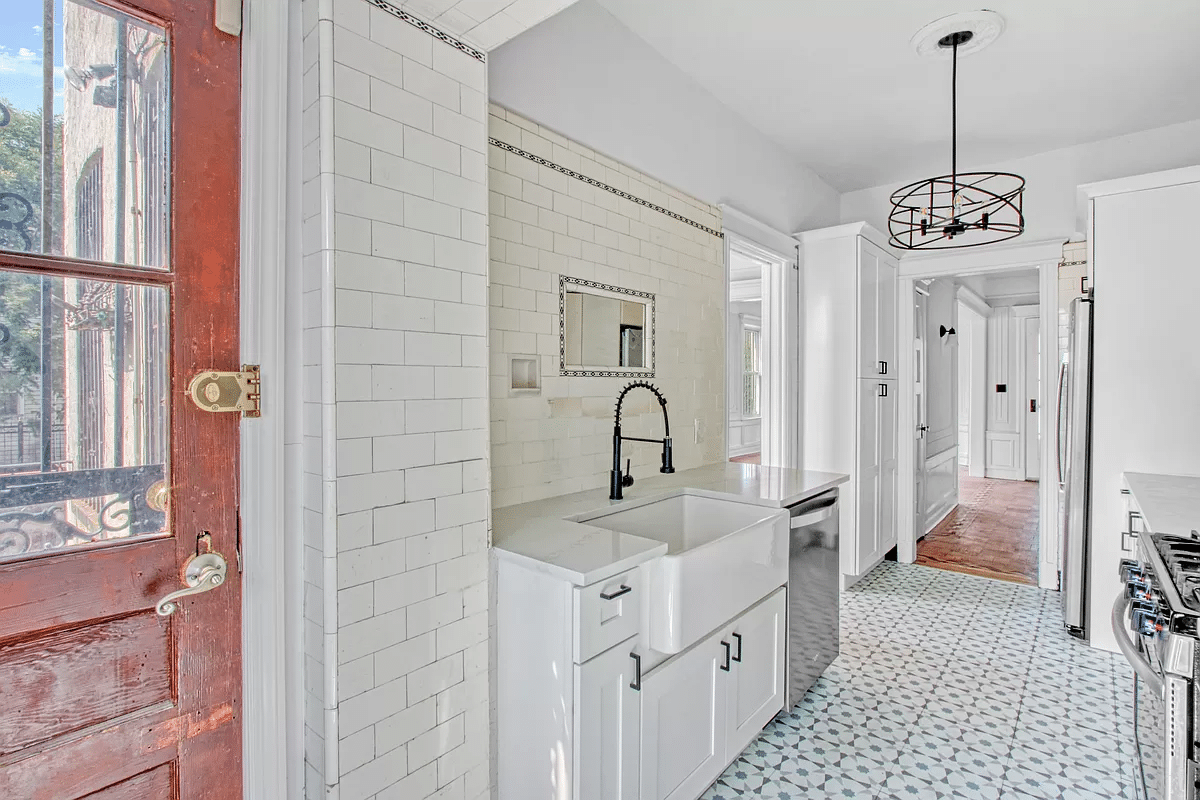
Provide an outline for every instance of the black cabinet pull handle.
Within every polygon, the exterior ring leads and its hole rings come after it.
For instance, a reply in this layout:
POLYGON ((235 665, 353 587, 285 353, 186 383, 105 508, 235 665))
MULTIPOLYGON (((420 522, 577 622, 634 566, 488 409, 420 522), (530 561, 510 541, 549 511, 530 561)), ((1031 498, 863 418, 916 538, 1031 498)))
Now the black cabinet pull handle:
POLYGON ((886 362, 882 361, 878 361, 878 374, 886 374, 886 362))
POLYGON ((731 646, 728 642, 722 641, 721 644, 724 649, 724 664, 719 668, 723 671, 729 672, 731 667, 731 646))
POLYGON ((883 374, 888 374, 888 363, 887 361, 883 361, 883 374))
POLYGON ((630 656, 634 661, 634 679, 629 685, 632 690, 641 691, 642 674, 641 669, 641 656, 631 651, 630 656))
POLYGON ((1087 289, 1086 283, 1088 279, 1086 275, 1080 278, 1080 290, 1081 294, 1087 294, 1088 290, 1087 289))
POLYGON ((731 659, 735 662, 742 662, 742 650, 743 644, 741 635, 733 632, 732 637, 736 639, 737 645, 737 654, 731 659))
POLYGON ((612 593, 602 592, 600 594, 600 598, 604 600, 612 600, 622 596, 632 591, 632 587, 622 584, 618 590, 612 593))
POLYGON ((878 385, 879 387, 879 397, 888 397, 888 388, 886 383, 882 383, 878 385))

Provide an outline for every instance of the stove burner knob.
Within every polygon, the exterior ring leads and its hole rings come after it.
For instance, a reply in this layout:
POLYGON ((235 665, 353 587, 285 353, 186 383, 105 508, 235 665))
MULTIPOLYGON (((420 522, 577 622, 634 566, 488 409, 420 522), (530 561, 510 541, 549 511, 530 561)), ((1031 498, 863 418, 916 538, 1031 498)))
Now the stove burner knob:
POLYGON ((1144 575, 1144 569, 1141 564, 1137 561, 1129 559, 1121 559, 1119 567, 1119 573, 1122 580, 1127 581, 1133 578, 1143 579, 1144 575))
POLYGON ((1125 596, 1130 599, 1140 599, 1153 600, 1150 581, 1144 577, 1140 578, 1135 577, 1126 580, 1126 587, 1125 596))
POLYGON ((1145 636, 1157 636, 1161 638, 1165 638, 1169 623, 1169 618, 1154 611, 1149 611, 1138 609, 1133 612, 1133 620, 1136 631, 1145 636))

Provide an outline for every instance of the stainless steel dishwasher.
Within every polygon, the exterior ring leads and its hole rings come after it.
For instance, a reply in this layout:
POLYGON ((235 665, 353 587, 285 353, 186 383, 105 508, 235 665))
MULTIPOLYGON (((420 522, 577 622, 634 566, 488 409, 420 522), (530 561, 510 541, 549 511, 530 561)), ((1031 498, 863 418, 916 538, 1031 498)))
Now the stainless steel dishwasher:
POLYGON ((839 550, 838 489, 833 489, 790 507, 790 539, 788 593, 787 693, 786 709, 791 709, 839 654, 839 550))

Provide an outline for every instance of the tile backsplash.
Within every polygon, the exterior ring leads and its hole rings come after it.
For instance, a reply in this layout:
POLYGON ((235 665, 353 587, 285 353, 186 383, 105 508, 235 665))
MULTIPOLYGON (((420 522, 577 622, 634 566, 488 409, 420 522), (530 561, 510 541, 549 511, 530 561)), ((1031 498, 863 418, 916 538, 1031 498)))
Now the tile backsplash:
MULTIPOLYGON (((613 413, 616 395, 632 378, 562 377, 559 362, 559 275, 656 295, 656 375, 649 379, 667 397, 677 470, 723 460, 725 453, 724 325, 725 275, 720 209, 695 199, 494 104, 489 115, 490 343, 490 385, 493 507, 499 507, 607 485, 611 461, 613 413), (513 392, 510 371, 513 356, 539 360, 541 390, 513 392)), ((622 421, 626 436, 662 437, 662 418, 652 394, 636 389, 626 400, 622 421)), ((651 443, 626 442, 623 449, 637 479, 658 470, 660 449, 651 443)))

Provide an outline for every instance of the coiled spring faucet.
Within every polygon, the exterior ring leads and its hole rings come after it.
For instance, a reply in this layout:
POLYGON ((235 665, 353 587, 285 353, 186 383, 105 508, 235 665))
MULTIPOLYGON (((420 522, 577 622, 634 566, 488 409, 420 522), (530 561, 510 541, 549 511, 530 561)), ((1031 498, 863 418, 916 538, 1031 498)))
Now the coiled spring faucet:
POLYGON ((672 459, 672 442, 670 433, 666 399, 658 389, 648 382, 634 382, 625 387, 617 397, 613 438, 613 464, 610 476, 610 499, 619 500, 623 498, 623 488, 633 485, 634 480, 628 469, 622 475, 621 464, 621 440, 659 443, 663 446, 661 473, 668 474, 675 472, 672 459), (664 437, 662 440, 623 436, 621 432, 621 410, 625 396, 634 388, 644 388, 652 392, 658 400, 663 414, 664 422, 664 437))

